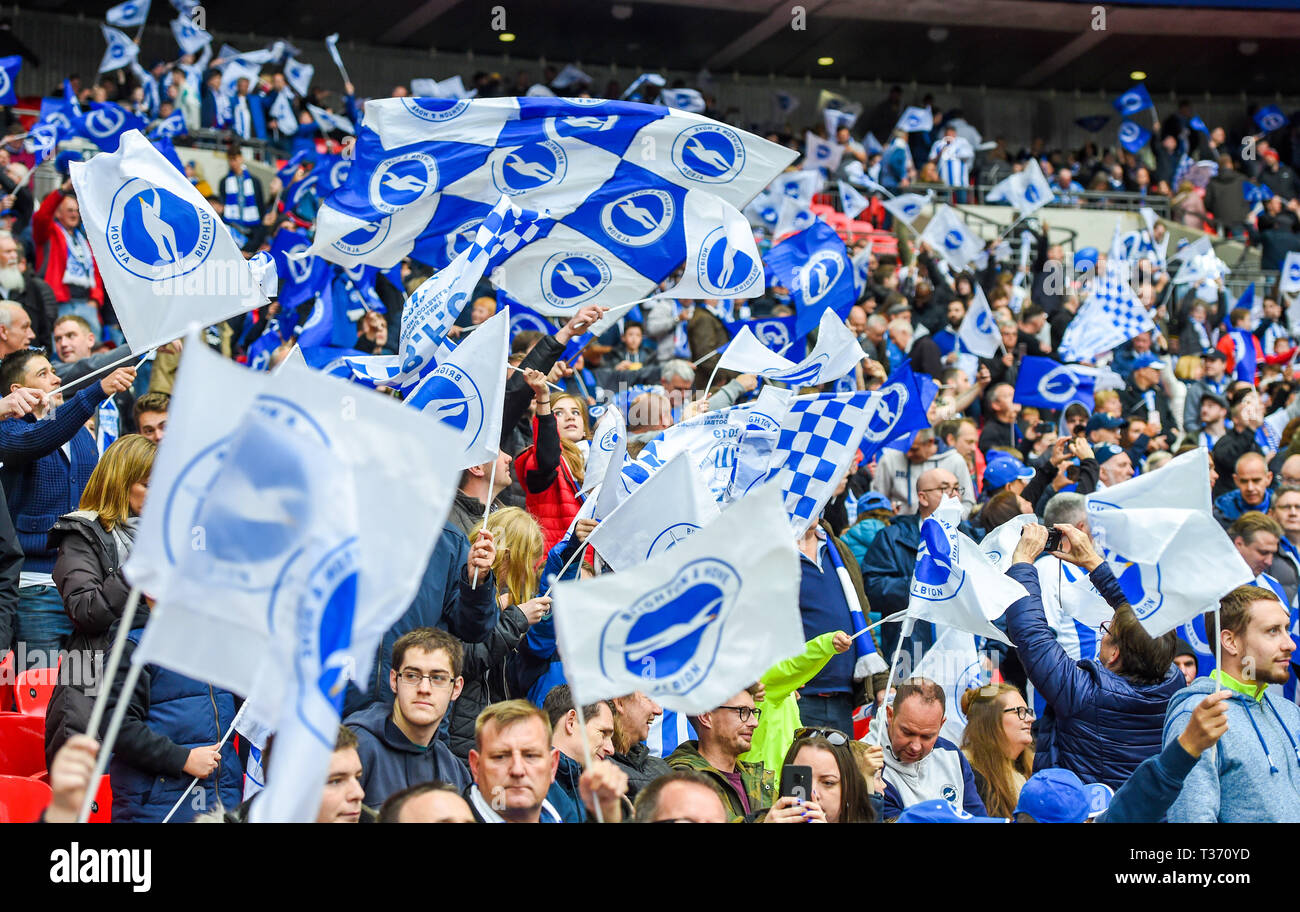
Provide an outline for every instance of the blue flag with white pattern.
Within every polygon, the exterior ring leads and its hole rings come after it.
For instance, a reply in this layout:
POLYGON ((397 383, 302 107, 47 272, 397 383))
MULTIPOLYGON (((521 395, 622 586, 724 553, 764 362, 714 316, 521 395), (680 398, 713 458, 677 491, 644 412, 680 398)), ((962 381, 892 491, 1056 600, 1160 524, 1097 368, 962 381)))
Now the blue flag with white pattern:
POLYGON ((1261 131, 1267 133, 1279 130, 1289 125, 1290 121, 1278 105, 1269 105, 1260 108, 1254 115, 1254 121, 1261 131))
POLYGON ((1078 365, 1064 364, 1047 357, 1026 356, 1022 360, 1015 387, 1014 401, 1026 405, 1055 410, 1062 410, 1073 402, 1081 402, 1091 413, 1094 405, 1093 392, 1095 384, 1095 375, 1092 370, 1078 365))
POLYGON ((122 136, 132 130, 144 131, 146 125, 141 118, 114 102, 97 102, 92 104, 91 110, 74 118, 74 134, 90 140, 103 152, 114 152, 118 151, 122 136))
POLYGON ((1118 134, 1119 142, 1126 151, 1135 153, 1147 144, 1151 137, 1151 131, 1142 127, 1135 122, 1126 120, 1121 123, 1118 134))
POLYGON ((141 26, 146 22, 152 0, 129 0, 110 8, 105 15, 108 24, 117 28, 133 28, 141 26))
POLYGON ((17 76, 22 67, 23 59, 20 55, 0 56, 0 105, 13 105, 17 103, 16 91, 15 87, 17 76))
POLYGON ((148 131, 147 136, 150 140, 171 139, 180 136, 187 135, 188 131, 182 112, 178 109, 166 118, 159 121, 148 131))
POLYGON ((811 226, 787 238, 770 250, 764 260, 772 284, 786 287, 796 307, 796 335, 805 336, 819 324, 823 311, 832 310, 842 321, 857 299, 853 268, 845 245, 833 228, 819 220, 811 226))
POLYGON ((914 373, 909 362, 905 360, 876 392, 880 403, 873 412, 863 431, 860 441, 863 462, 868 462, 879 454, 890 443, 930 426, 927 414, 928 404, 922 380, 934 381, 926 375, 914 373))
POLYGON ((743 330, 747 328, 760 343, 778 355, 799 357, 803 351, 795 344, 803 338, 796 333, 796 316, 771 316, 739 321, 723 321, 728 331, 733 339, 743 330))
POLYGON ((1147 90, 1143 84, 1139 83, 1117 97, 1112 103, 1114 108, 1124 117, 1129 117, 1143 110, 1153 107, 1153 102, 1147 90))
POLYGON ((706 104, 702 95, 698 90, 686 88, 679 89, 661 89, 657 101, 667 107, 692 113, 703 113, 706 109, 706 104))

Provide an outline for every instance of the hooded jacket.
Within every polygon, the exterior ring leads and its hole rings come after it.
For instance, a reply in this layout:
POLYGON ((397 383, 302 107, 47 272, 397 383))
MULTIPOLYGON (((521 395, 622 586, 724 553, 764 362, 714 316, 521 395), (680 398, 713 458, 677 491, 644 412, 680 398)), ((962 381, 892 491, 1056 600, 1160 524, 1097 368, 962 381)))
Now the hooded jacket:
MULTIPOLYGON (((1243 686, 1228 677, 1226 684, 1235 692, 1226 700, 1228 729, 1214 747, 1204 752, 1183 783, 1182 791, 1168 811, 1168 822, 1300 822, 1300 708, 1281 698, 1275 688, 1266 688, 1257 699, 1239 691, 1243 686)), ((1163 734, 1166 746, 1184 732, 1195 707, 1219 686, 1210 678, 1201 678, 1177 692, 1169 702, 1163 734)))
POLYGON ((625 754, 616 752, 608 758, 628 775, 628 788, 626 796, 630 800, 635 800, 636 795, 656 779, 672 771, 666 760, 653 755, 645 742, 637 742, 625 754))
POLYGON ((986 816, 986 810, 977 788, 969 762, 955 744, 943 738, 937 738, 931 752, 914 763, 904 762, 895 755, 891 745, 886 744, 884 752, 885 769, 882 774, 885 784, 883 815, 885 819, 896 818, 906 808, 918 803, 940 798, 974 816, 986 816))
POLYGON ((413 743, 392 720, 392 704, 376 703, 345 718, 345 724, 357 734, 358 752, 362 765, 362 786, 365 792, 365 803, 372 807, 380 807, 388 796, 409 786, 431 781, 448 782, 461 791, 470 785, 471 779, 467 768, 437 736, 427 747, 413 743))

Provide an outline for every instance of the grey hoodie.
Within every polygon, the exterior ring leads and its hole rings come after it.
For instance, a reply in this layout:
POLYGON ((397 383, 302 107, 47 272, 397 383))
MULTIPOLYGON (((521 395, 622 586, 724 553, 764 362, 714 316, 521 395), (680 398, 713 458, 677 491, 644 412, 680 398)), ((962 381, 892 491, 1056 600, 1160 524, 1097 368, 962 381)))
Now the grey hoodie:
MULTIPOLYGON (((1184 782, 1181 793, 1168 811, 1168 822, 1300 822, 1300 707, 1281 698, 1279 688, 1269 687, 1259 701, 1235 692, 1226 702, 1228 728, 1215 747, 1204 752, 1184 782)), ((1162 739, 1166 747, 1185 730, 1194 708, 1218 686, 1210 678, 1199 678, 1170 698, 1162 739)))

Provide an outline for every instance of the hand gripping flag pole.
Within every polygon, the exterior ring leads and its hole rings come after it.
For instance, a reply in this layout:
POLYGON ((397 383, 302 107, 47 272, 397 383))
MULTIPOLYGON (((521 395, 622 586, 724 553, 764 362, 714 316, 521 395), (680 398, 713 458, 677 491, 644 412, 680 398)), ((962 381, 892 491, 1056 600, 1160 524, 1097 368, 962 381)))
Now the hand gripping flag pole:
MULTIPOLYGON (((246 700, 241 706, 224 735, 216 746, 216 751, 220 752, 235 730, 249 704, 246 700)), ((169 822, 182 803, 189 795, 199 781, 199 777, 195 776, 164 818, 161 823, 169 822)))
MULTIPOLYGON (((902 623, 898 642, 890 666, 884 691, 886 707, 889 701, 889 694, 894 682, 897 664, 901 654, 903 643, 911 636, 915 622, 911 616, 906 616, 901 619, 902 623)), ((886 719, 887 711, 883 709, 877 713, 881 723, 878 729, 878 737, 874 744, 883 747, 887 736, 886 719)))
MULTIPOLYGON (((496 470, 499 459, 499 452, 497 458, 493 460, 488 489, 488 499, 484 509, 483 528, 480 533, 487 530, 486 524, 490 512, 494 486, 496 470)), ((474 572, 471 588, 476 590, 479 573, 479 569, 476 565, 474 572)))

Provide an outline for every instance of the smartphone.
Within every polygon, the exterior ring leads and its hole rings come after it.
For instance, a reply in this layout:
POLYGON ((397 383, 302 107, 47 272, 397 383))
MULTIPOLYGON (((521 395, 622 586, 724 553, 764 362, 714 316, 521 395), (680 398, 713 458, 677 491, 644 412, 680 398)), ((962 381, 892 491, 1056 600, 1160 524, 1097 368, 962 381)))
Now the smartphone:
POLYGON ((1046 542, 1044 546, 1044 552, 1052 552, 1060 549, 1062 534, 1059 529, 1049 528, 1046 542))
POLYGON ((802 765, 786 765, 782 768, 780 784, 780 797, 793 797, 803 801, 811 800, 812 794, 812 771, 810 766, 802 765))
POLYGON ((1081 423, 1075 427, 1073 431, 1073 436, 1078 437, 1085 437, 1087 432, 1086 429, 1086 424, 1081 423))

